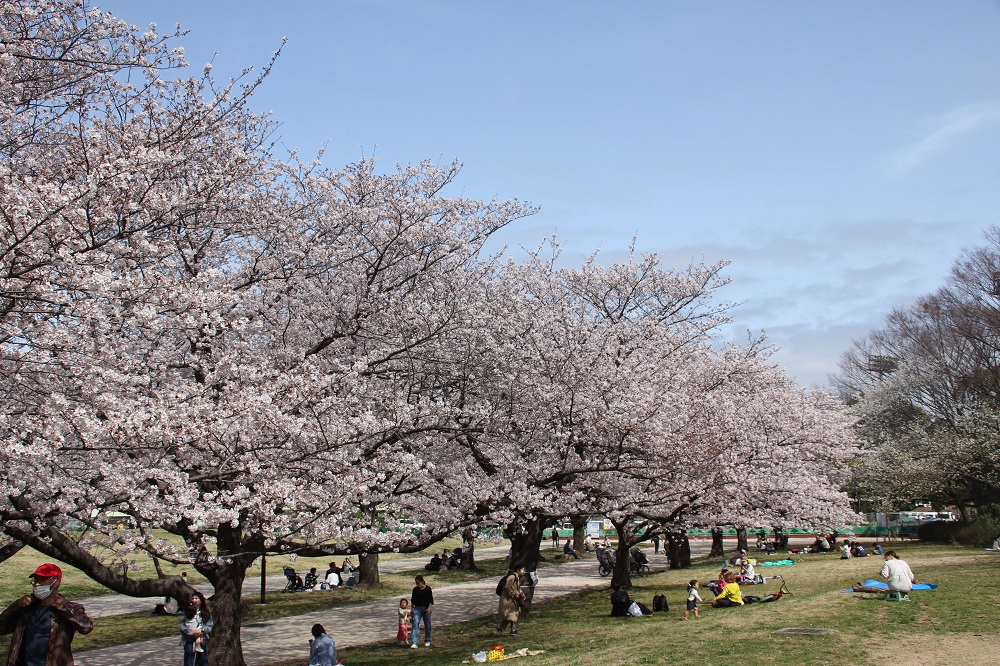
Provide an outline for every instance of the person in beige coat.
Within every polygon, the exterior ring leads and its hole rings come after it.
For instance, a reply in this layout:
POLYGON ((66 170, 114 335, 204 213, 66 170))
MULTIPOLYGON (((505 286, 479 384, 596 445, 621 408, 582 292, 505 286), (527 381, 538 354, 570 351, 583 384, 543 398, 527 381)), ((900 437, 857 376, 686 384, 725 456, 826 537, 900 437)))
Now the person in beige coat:
POLYGON ((523 603, 525 599, 525 595, 521 589, 521 580, 525 573, 524 567, 514 571, 508 572, 499 602, 498 611, 500 618, 500 624, 496 633, 501 635, 509 623, 511 627, 510 635, 518 635, 517 624, 523 603))

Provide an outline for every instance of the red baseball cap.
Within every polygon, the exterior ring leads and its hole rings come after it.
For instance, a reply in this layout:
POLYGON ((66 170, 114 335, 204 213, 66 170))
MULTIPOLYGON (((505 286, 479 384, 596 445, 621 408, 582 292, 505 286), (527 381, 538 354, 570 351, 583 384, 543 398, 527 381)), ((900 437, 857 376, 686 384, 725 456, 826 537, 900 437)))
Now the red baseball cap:
POLYGON ((55 577, 61 581, 62 577, 62 570, 57 566, 51 563, 47 563, 39 566, 29 577, 48 578, 55 577))

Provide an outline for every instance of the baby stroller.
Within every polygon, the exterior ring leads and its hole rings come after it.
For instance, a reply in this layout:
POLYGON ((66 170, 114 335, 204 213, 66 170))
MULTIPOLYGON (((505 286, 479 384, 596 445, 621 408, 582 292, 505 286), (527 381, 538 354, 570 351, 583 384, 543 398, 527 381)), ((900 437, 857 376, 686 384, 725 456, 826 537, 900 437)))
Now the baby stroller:
POLYGON ((292 567, 285 567, 283 571, 287 581, 287 583, 283 591, 286 592, 294 592, 303 591, 305 588, 302 577, 296 573, 292 567))
POLYGON ((599 564, 599 572, 600 576, 605 577, 609 575, 613 572, 615 564, 615 558, 614 553, 602 547, 598 547, 596 550, 596 554, 599 564))
POLYGON ((630 565, 630 573, 634 575, 643 575, 651 572, 651 568, 648 563, 648 559, 642 551, 638 547, 630 549, 629 553, 630 557, 629 567, 630 565))

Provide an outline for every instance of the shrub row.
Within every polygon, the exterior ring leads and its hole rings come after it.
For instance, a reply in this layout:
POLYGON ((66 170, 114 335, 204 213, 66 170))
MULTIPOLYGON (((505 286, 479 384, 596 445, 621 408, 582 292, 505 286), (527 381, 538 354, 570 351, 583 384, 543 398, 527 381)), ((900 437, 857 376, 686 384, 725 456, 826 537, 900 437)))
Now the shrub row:
POLYGON ((918 527, 917 533, 920 540, 926 542, 948 544, 953 543, 970 546, 985 547, 990 547, 1000 534, 1000 519, 992 516, 980 516, 970 520, 954 522, 946 521, 936 521, 923 524, 918 527))

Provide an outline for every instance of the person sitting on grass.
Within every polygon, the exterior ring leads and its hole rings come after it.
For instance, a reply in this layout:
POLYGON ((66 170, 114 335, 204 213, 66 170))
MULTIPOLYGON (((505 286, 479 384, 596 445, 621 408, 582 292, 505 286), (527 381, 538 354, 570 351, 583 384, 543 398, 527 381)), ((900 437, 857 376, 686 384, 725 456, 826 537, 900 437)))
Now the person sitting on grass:
POLYGON ((571 556, 575 559, 579 559, 577 554, 575 550, 571 546, 571 540, 567 537, 563 550, 564 556, 571 556))
POLYGON ((899 558, 895 551, 887 551, 885 554, 885 563, 881 571, 881 576, 887 579, 888 587, 889 591, 896 591, 904 593, 904 598, 908 598, 907 593, 912 590, 912 585, 917 582, 911 570, 906 562, 899 558))
POLYGON ((631 603, 628 593, 619 583, 612 584, 611 602, 612 604, 611 617, 625 617, 629 616, 628 609, 631 603))
POLYGON ((719 579, 716 581, 710 581, 707 586, 713 595, 719 595, 726 584, 725 577, 730 570, 727 568, 721 568, 719 579))
POLYGON ((317 570, 314 566, 305 576, 304 585, 307 590, 311 590, 315 588, 317 584, 318 577, 317 570))
POLYGON ((442 559, 440 555, 435 553, 432 557, 430 562, 424 566, 425 570, 429 571, 434 572, 440 571, 442 567, 442 559))
POLYGON ((732 572, 727 572, 724 576, 725 586, 712 603, 713 607, 722 608, 744 605, 740 589, 735 576, 732 572))

